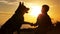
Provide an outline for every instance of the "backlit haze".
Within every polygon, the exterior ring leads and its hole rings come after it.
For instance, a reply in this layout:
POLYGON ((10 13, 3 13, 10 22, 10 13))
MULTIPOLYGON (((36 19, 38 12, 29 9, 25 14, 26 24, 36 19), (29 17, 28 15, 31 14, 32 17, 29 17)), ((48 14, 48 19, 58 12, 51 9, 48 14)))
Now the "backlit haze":
POLYGON ((18 7, 18 2, 22 1, 23 2, 25 3, 25 6, 30 8, 29 12, 28 10, 29 13, 25 14, 24 17, 24 21, 26 21, 32 23, 36 23, 36 21, 38 14, 41 14, 41 6, 45 4, 49 5, 50 6, 50 10, 49 10, 48 14, 51 18, 53 22, 60 21, 60 0, 0 0, 0 25, 4 24, 14 13, 15 11, 18 7))

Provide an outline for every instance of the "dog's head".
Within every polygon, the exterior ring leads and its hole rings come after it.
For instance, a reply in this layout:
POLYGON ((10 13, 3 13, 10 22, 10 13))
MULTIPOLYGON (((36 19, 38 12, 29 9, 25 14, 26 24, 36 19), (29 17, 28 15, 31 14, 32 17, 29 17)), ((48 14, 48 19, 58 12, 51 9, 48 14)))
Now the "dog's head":
POLYGON ((19 5, 19 7, 18 7, 16 12, 14 13, 21 13, 19 12, 24 13, 28 13, 29 8, 28 8, 24 5, 25 4, 20 2, 19 5))
POLYGON ((25 4, 20 2, 21 6, 21 11, 24 12, 28 13, 29 8, 28 8, 24 5, 25 4))

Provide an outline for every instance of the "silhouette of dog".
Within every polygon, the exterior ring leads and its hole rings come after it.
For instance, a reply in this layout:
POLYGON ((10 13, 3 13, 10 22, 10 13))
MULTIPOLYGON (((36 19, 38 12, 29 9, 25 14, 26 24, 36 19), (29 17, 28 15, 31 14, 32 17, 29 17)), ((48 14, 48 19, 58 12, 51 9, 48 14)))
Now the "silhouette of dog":
POLYGON ((26 13, 28 13, 29 7, 28 9, 25 5, 24 7, 24 3, 21 3, 20 1, 19 6, 15 12, 15 14, 3 25, 0 30, 1 30, 1 34, 13 34, 13 32, 19 29, 20 29, 21 25, 24 23, 24 19, 23 15, 26 13))

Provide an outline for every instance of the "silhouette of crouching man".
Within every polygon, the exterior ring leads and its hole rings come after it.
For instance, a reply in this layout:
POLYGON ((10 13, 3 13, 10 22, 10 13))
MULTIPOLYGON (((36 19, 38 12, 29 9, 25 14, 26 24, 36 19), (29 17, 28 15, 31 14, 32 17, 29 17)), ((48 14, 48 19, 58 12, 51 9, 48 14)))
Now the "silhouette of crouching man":
POLYGON ((47 32, 53 29, 53 25, 50 18, 47 13, 49 10, 49 6, 47 5, 43 5, 42 8, 41 12, 43 13, 41 15, 40 13, 37 19, 36 25, 38 25, 38 28, 37 26, 36 30, 35 34, 47 34, 47 32))

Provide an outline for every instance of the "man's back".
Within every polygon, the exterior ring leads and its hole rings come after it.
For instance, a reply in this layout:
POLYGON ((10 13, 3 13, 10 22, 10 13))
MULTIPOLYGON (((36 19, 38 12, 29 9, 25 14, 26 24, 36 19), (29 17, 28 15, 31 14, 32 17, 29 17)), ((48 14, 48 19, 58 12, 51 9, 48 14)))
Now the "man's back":
POLYGON ((39 26, 38 27, 36 31, 38 32, 35 33, 41 33, 49 31, 51 29, 52 23, 50 17, 46 14, 40 14, 37 19, 37 23, 35 23, 39 26))
POLYGON ((52 24, 50 17, 47 14, 41 14, 38 16, 38 18, 37 18, 37 25, 42 26, 42 27, 45 27, 45 28, 49 26, 52 24), (45 27, 45 26, 47 26, 45 27))

